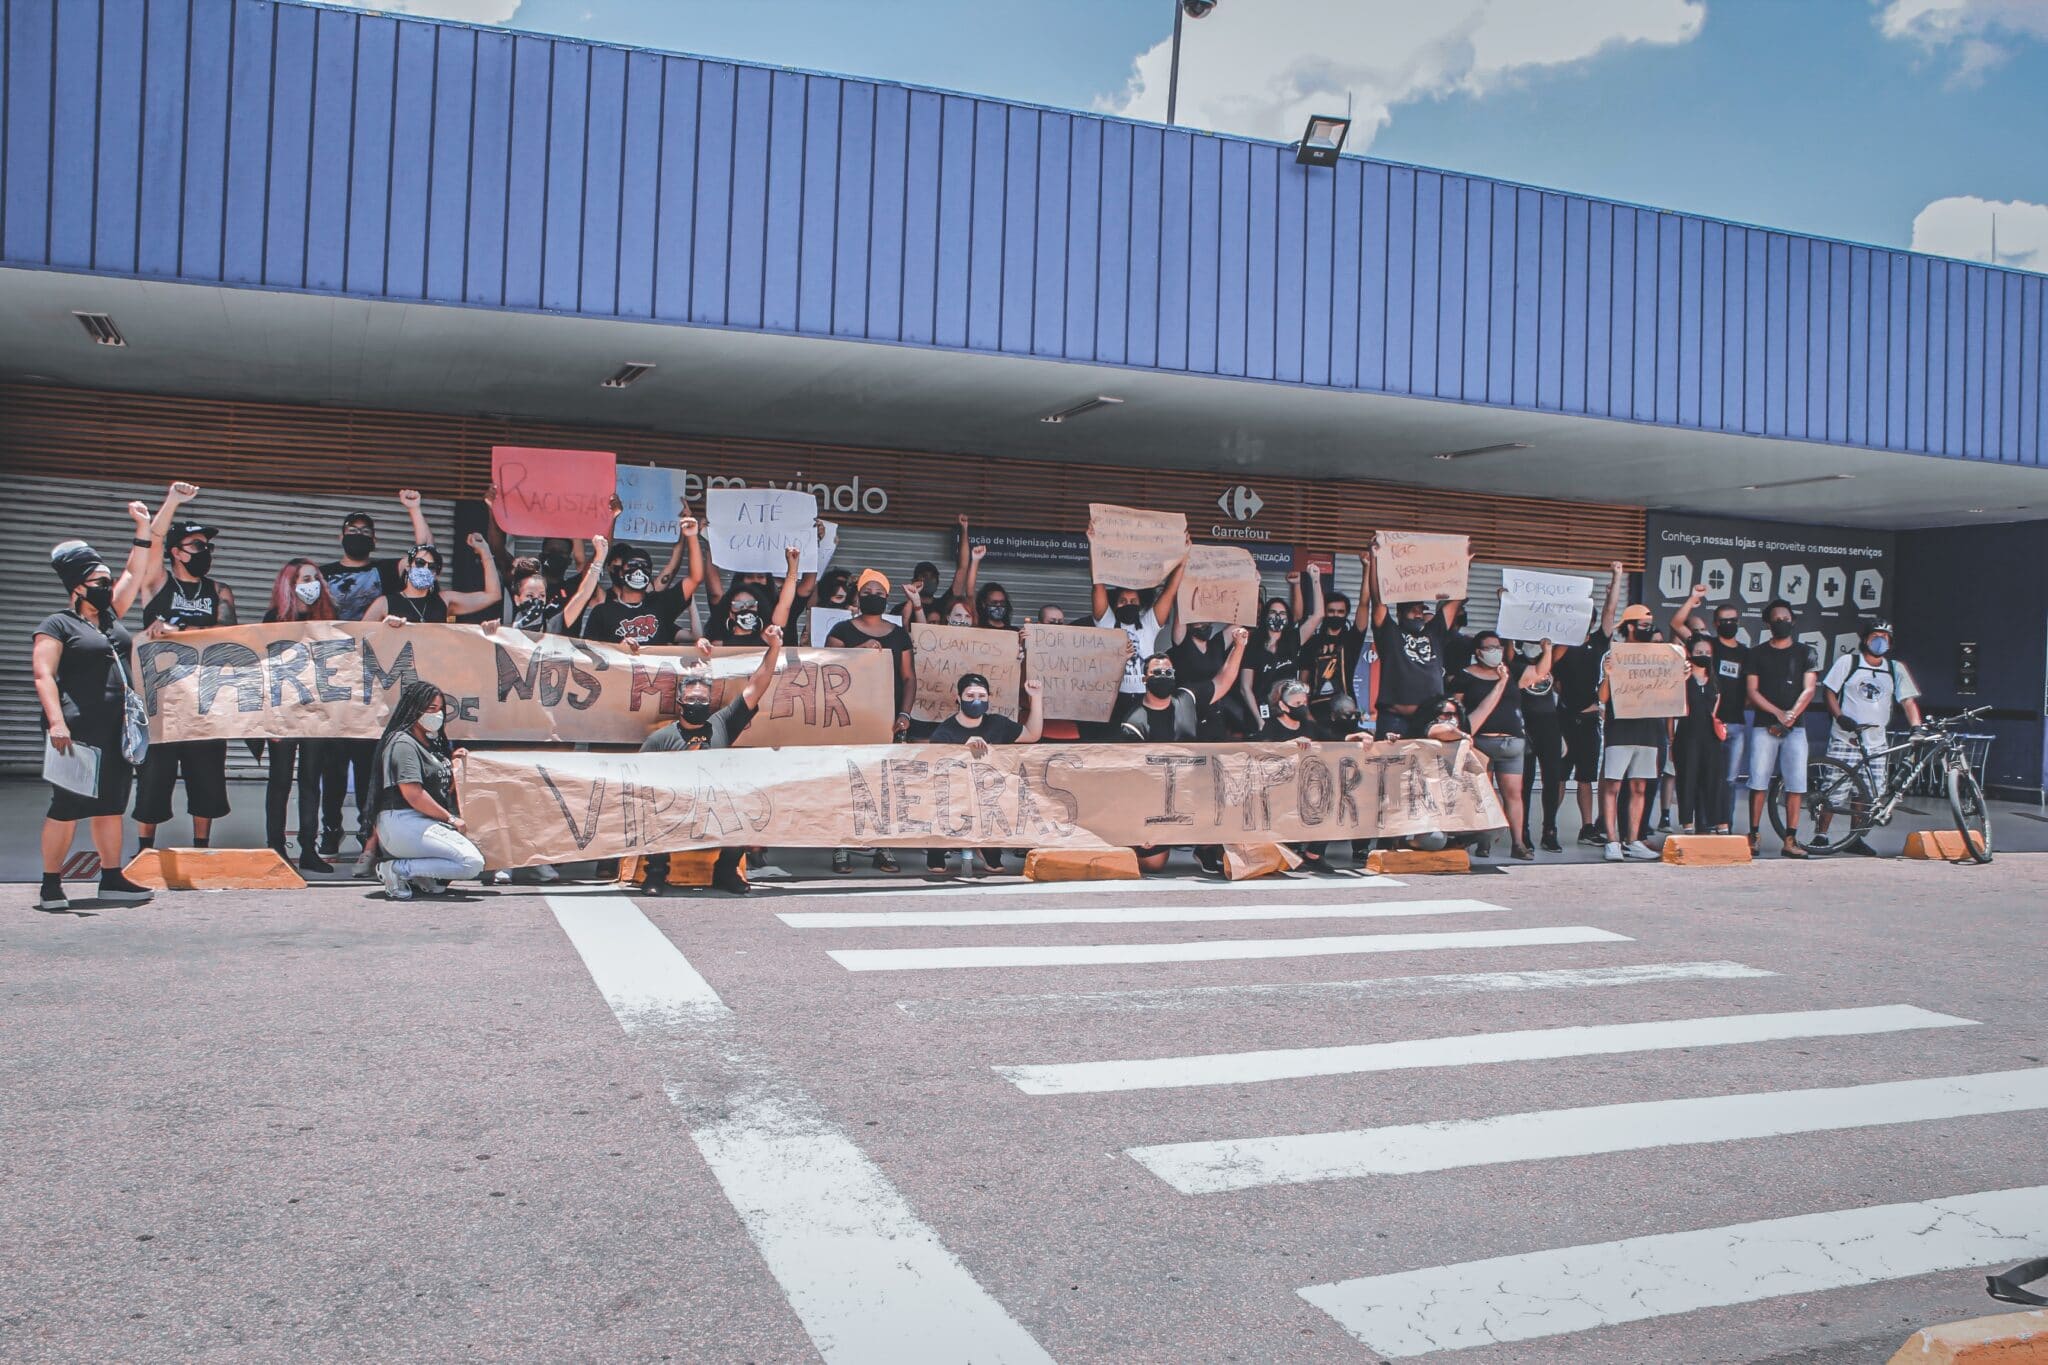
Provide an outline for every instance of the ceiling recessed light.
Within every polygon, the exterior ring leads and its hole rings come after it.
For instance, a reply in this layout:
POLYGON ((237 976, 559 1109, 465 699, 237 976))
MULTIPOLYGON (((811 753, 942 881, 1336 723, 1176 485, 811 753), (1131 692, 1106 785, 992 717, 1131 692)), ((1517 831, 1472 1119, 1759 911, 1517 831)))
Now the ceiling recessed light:
POLYGON ((1048 424, 1060 424, 1072 418, 1106 406, 1120 406, 1126 401, 1119 397, 1103 395, 1097 395, 1067 408, 1047 415, 1041 418, 1041 422, 1048 424))
POLYGON ((1505 442, 1484 446, 1436 453, 1432 458, 1442 461, 1447 461, 1504 452, 1530 449, 1529 443, 1519 442, 1505 442))
POLYGON ((97 345, 116 347, 125 347, 127 343, 110 316, 102 313, 74 310, 73 315, 97 345))
POLYGON ((615 389, 622 389, 636 382, 656 366, 652 363, 630 362, 623 365, 609 377, 602 381, 601 387, 615 389))
POLYGON ((1752 484, 1743 486, 1744 491, 1761 491, 1787 488, 1854 479, 1854 474, 1839 473, 1826 475, 1752 484))

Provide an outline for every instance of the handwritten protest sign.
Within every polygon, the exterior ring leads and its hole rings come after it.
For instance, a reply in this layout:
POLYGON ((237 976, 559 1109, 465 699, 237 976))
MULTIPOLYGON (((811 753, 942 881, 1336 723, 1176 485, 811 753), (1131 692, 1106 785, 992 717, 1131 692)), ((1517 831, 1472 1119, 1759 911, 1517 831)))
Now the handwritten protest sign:
POLYGON ((1130 647, 1129 637, 1121 629, 1033 624, 1023 627, 1025 645, 1024 678, 1041 683, 1041 701, 1046 719, 1104 723, 1113 717, 1130 647))
POLYGON ((1088 534, 1093 581, 1117 587, 1148 589, 1160 585, 1184 559, 1188 551, 1185 516, 1178 513, 1166 513, 1091 502, 1088 534))
POLYGON ((1555 644, 1579 644, 1585 640, 1593 615, 1593 580, 1585 577, 1509 567, 1503 569, 1503 594, 1496 628, 1505 639, 1534 641, 1549 640, 1555 644))
POLYGON ((726 487, 705 491, 712 563, 729 572, 765 572, 780 576, 787 572, 786 548, 795 545, 801 552, 799 572, 815 572, 818 563, 817 500, 813 493, 790 489, 726 487))
POLYGON ((839 532, 837 523, 827 520, 822 520, 818 523, 816 567, 820 573, 831 564, 836 554, 839 532))
POLYGON ((1015 632, 918 624, 912 628, 916 691, 911 710, 913 720, 940 721, 957 712, 957 680, 966 673, 982 673, 989 681, 992 712, 1018 719, 1022 669, 1019 638, 1015 632))
MULTIPOLYGON (((425 678, 449 694, 449 735, 455 739, 636 744, 657 726, 680 715, 677 687, 686 670, 703 665, 696 649, 654 648, 632 654, 594 642, 461 625, 308 622, 186 631, 135 645, 132 671, 156 742, 202 739, 376 738, 404 684, 425 678)), ((891 657, 882 651, 784 649, 770 694, 740 744, 783 745, 888 742, 895 712, 891 657)), ((735 650, 711 663, 717 692, 737 687, 759 662, 759 650, 735 650)))
POLYGON ((1260 603, 1261 583, 1257 565, 1249 551, 1239 547, 1196 545, 1189 548, 1185 572, 1178 588, 1177 609, 1180 620, 1187 623, 1222 623, 1251 626, 1257 622, 1260 603))
POLYGON ((1465 536, 1388 531, 1378 531, 1375 539, 1374 560, 1381 599, 1389 604, 1416 601, 1462 600, 1467 596, 1470 561, 1469 539, 1465 536))
POLYGON ((616 460, 612 452, 499 446, 492 448, 493 518, 508 534, 547 537, 585 538, 609 533, 614 519, 610 503, 614 492, 616 460))
POLYGON ((1674 717, 1685 714, 1687 664, 1681 648, 1667 643, 1617 643, 1611 646, 1604 666, 1616 717, 1621 719, 1674 717))
POLYGON ((934 749, 885 745, 657 753, 470 751, 459 776, 467 831, 494 868, 732 845, 791 847, 989 847, 1091 848, 1177 843, 1238 845, 1492 829, 1505 821, 1482 761, 1470 744, 1398 741, 1362 746, 1332 743, 1301 747, 1280 744, 999 746, 979 760, 952 745, 934 749))
POLYGON ((655 467, 622 465, 616 468, 616 494, 621 506, 613 525, 611 536, 614 542, 674 543, 680 536, 681 471, 655 467))

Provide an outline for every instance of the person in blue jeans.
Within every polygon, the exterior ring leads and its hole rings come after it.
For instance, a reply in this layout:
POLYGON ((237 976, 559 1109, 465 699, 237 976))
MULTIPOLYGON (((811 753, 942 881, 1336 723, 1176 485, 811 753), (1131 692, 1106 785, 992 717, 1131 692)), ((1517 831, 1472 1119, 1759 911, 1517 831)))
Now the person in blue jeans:
POLYGON ((1744 670, 1751 648, 1740 640, 1740 614, 1737 607, 1726 602, 1713 607, 1711 637, 1705 637, 1700 618, 1695 614, 1704 601, 1708 585, 1698 582, 1670 620, 1674 638, 1689 647, 1704 637, 1712 640, 1713 660, 1710 675, 1719 693, 1716 714, 1726 732, 1725 751, 1726 772, 1719 808, 1710 814, 1715 832, 1725 833, 1732 830, 1736 800, 1754 719, 1750 712, 1744 670))
POLYGON ((473 879, 484 869, 484 856, 467 837, 456 796, 452 765, 465 751, 450 751, 444 734, 445 694, 428 681, 413 681, 402 690, 377 749, 372 769, 376 785, 372 809, 379 877, 390 900, 411 900, 416 890, 439 895, 449 881, 473 879))
MULTIPOLYGON (((1795 624, 1790 604, 1780 598, 1767 606, 1764 619, 1770 640, 1750 650, 1744 667, 1747 698, 1757 717, 1749 736, 1750 845, 1753 852, 1759 844, 1766 796, 1774 773, 1781 778, 1786 793, 1787 830, 1796 829, 1807 785, 1808 739, 1801 723, 1817 689, 1818 663, 1812 648, 1793 639, 1795 624)), ((1782 856, 1805 859, 1809 853, 1789 831, 1783 839, 1782 856)))

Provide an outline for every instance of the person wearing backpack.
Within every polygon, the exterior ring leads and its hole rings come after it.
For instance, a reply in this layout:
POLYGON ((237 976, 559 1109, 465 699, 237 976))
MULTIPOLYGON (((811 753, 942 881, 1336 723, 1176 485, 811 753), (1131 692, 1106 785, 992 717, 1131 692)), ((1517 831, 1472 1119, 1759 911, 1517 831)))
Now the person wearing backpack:
MULTIPOLYGON (((1920 726, 1919 688, 1908 670, 1890 655, 1892 628, 1890 621, 1874 620, 1863 623, 1859 649, 1842 654, 1834 661, 1821 683, 1822 697, 1832 717, 1826 755, 1853 765, 1864 763, 1873 794, 1883 791, 1887 760, 1880 755, 1887 746, 1887 727, 1895 704, 1903 710, 1911 726, 1920 726)), ((1817 812, 1815 842, 1823 842, 1834 811, 1817 812)))

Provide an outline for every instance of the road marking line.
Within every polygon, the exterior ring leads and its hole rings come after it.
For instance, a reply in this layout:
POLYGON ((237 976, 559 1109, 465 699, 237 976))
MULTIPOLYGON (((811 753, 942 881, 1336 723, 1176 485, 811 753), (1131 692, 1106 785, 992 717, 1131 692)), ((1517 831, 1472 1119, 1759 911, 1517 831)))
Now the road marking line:
POLYGON ((1011 926, 1053 924, 1186 923, 1312 919, 1372 919, 1507 911, 1511 908, 1471 898, 1358 903, 1107 907, 1075 906, 1006 910, 936 910, 789 912, 776 916, 787 926, 800 929, 1011 926))
POLYGON ((1300 1135, 1154 1145, 1129 1149, 1127 1153, 1183 1194, 1214 1193, 1283 1184, 1444 1170, 1495 1164, 1872 1127, 2048 1108, 2048 1068, 1821 1089, 1774 1091, 1518 1113, 1470 1119, 1300 1135))
POLYGON ((1033 1065, 1000 1065, 992 1068, 1030 1095, 1057 1095, 1255 1083, 1291 1079, 1729 1045, 1795 1039, 1848 1036, 1974 1025, 1974 1021, 1900 1005, 1808 1011, 1716 1016, 1677 1020, 1495 1032, 1365 1044, 1254 1051, 1162 1058, 1033 1065))
POLYGON ((690 1134, 817 1350, 831 1365, 897 1365, 911 1341, 923 1358, 1050 1365, 1051 1358, 946 1248, 869 1157, 772 1064, 750 1058, 733 1034, 734 1015, 679 950, 626 898, 547 897, 548 904, 629 1036, 709 1051, 724 1094, 709 1094, 701 1076, 668 1079, 667 1094, 679 1111, 718 1114, 690 1134))
POLYGON ((2020 1260, 2037 1253, 2048 1238, 2048 1185, 1782 1218, 1548 1250, 1315 1285, 1296 1292, 1381 1356, 1400 1358, 1475 1346, 1524 1341, 1713 1308, 2020 1260))
POLYGON ((1557 990, 1696 981, 1765 978, 1776 974, 1729 960, 1603 967, 1425 975, 1340 981, 1154 988, 1110 991, 1004 995, 958 999, 905 999, 895 1003, 911 1019, 922 1021, 944 1018, 997 1018, 1051 1014, 1193 1010, 1291 1004, 1341 1005, 1441 995, 1557 990))
POLYGON ((1128 964, 1255 959, 1631 941, 1626 936, 1595 928, 1578 927, 1252 940, 1215 940, 1180 943, 1153 943, 1110 945, 1003 945, 968 947, 830 950, 827 954, 850 972, 958 968, 1128 964))
POLYGON ((1035 882, 1016 880, 981 882, 970 880, 936 883, 909 878, 862 878, 851 880, 811 880, 787 883, 762 883, 756 886, 756 894, 771 899, 789 896, 833 896, 856 900, 867 897, 902 896, 921 901, 966 896, 1064 897, 1103 894, 1143 897, 1158 895, 1227 895, 1305 894, 1324 890, 1351 893, 1402 888, 1405 883, 1386 875, 1349 877, 1270 877, 1235 882, 1206 878, 1152 878, 1101 881, 1035 882))

